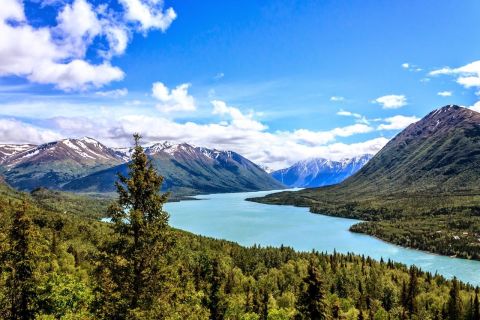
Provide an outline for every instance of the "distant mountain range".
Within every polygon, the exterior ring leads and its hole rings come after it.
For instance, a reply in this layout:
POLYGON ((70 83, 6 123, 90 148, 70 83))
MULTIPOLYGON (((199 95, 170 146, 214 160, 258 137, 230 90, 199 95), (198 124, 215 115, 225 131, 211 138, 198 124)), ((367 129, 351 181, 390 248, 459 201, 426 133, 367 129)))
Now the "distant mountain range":
MULTIPOLYGON (((37 146, 31 145, 0 145, 0 172, 11 186, 23 190, 30 190, 40 187, 78 192, 110 192, 115 190, 114 183, 117 179, 117 173, 127 174, 128 170, 127 164, 133 149, 125 148, 116 149, 110 148, 91 138, 86 137, 81 139, 66 139, 37 146)), ((158 171, 165 177, 164 188, 182 194, 191 194, 221 192, 233 192, 279 189, 285 187, 271 177, 260 167, 235 152, 214 150, 200 147, 195 147, 185 143, 181 144, 174 144, 167 142, 162 142, 146 147, 145 151, 158 171)))
POLYGON ((335 161, 319 158, 310 159, 298 162, 288 168, 274 171, 271 174, 276 180, 289 187, 317 187, 336 184, 341 182, 361 169, 374 155, 367 154, 349 159, 344 159, 339 161, 335 161))

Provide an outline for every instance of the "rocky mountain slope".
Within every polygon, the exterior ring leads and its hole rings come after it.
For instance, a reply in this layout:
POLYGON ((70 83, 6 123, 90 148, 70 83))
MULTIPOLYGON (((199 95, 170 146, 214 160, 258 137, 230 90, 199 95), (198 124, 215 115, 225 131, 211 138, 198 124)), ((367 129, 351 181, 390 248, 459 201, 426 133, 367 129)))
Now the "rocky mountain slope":
MULTIPOLYGON (((168 142, 163 142, 146 147, 145 151, 158 171, 165 177, 164 188, 168 190, 185 194, 228 192, 281 189, 283 185, 272 178, 260 167, 235 152, 195 147, 185 143, 179 144, 172 144, 168 142)), ((114 191, 114 183, 117 173, 127 174, 128 168, 125 163, 72 181, 65 185, 64 189, 73 191, 106 192, 114 191)), ((131 151, 122 150, 126 155, 131 151)))
POLYGON ((90 138, 86 137, 81 139, 66 139, 48 143, 37 146, 13 145, 2 147, 2 154, 5 155, 0 163, 2 173, 9 184, 14 187, 23 190, 30 190, 39 187, 43 187, 59 189, 66 183, 76 178, 110 167, 123 163, 127 160, 123 154, 119 153, 90 138))
MULTIPOLYGON (((41 187, 78 192, 109 192, 114 191, 114 183, 117 179, 117 172, 127 174, 128 170, 127 164, 132 152, 132 148, 110 148, 91 138, 86 137, 81 139, 66 139, 36 146, 32 145, 0 145, 0 173, 11 186, 21 190, 31 190, 41 187)), ((271 177, 260 167, 235 152, 195 147, 185 143, 179 144, 173 144, 166 141, 145 147, 145 151, 154 165, 165 177, 164 188, 182 195, 204 193, 267 190, 284 188, 284 186, 271 177)))

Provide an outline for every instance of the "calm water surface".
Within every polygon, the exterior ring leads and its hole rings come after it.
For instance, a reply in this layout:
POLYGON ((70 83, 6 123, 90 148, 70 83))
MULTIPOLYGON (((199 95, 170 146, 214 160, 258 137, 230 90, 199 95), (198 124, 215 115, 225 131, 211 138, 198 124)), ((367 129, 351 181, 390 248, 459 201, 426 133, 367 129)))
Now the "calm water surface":
POLYGON ((170 224, 174 227, 207 236, 234 241, 242 245, 249 246, 255 244, 276 246, 285 245, 301 251, 309 251, 313 249, 331 252, 335 249, 341 253, 353 252, 357 254, 363 254, 378 259, 390 259, 410 265, 414 264, 427 271, 436 272, 449 278, 455 276, 460 279, 480 286, 480 262, 446 257, 404 248, 390 244, 369 236, 350 232, 348 228, 359 220, 339 218, 309 213, 307 208, 299 208, 291 206, 266 205, 245 201, 245 198, 265 195, 271 192, 250 192, 244 193, 218 194, 198 196, 199 201, 185 201, 174 203, 167 203, 166 208, 171 215, 170 224))

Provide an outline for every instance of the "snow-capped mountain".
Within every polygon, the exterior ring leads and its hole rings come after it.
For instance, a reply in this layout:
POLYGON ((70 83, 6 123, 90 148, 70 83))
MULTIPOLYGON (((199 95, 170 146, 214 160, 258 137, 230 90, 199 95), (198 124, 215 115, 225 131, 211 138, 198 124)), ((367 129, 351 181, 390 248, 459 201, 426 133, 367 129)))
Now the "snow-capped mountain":
POLYGON ((316 187, 330 185, 338 183, 344 180, 354 174, 364 166, 374 155, 366 154, 361 156, 335 161, 321 158, 317 158, 300 161, 290 167, 272 172, 271 175, 278 181, 289 187, 316 187))
POLYGON ((27 144, 0 144, 0 164, 4 162, 7 159, 21 152, 31 149, 35 147, 35 145, 27 144))
POLYGON ((9 184, 20 189, 28 190, 40 187, 60 188, 65 183, 76 178, 87 174, 123 163, 128 160, 123 155, 91 138, 86 137, 79 139, 65 139, 44 144, 38 146, 26 145, 4 145, 2 148, 4 156, 1 162, 3 174, 9 184))
MULTIPOLYGON (((124 174, 128 172, 128 163, 133 152, 133 148, 110 148, 91 138, 86 137, 79 139, 65 139, 36 146, 32 145, 0 145, 0 172, 9 184, 19 189, 30 190, 40 187, 73 191, 83 191, 106 192, 114 191, 118 171, 124 174)), ((164 188, 186 194, 213 192, 251 191, 258 190, 279 189, 284 186, 271 177, 261 168, 249 160, 234 152, 198 147, 185 143, 176 144, 166 141, 149 145, 144 147, 145 152, 149 157, 152 163, 165 178, 164 188)))
MULTIPOLYGON (((225 151, 194 146, 186 143, 175 144, 166 141, 145 146, 144 150, 153 164, 164 178, 164 188, 184 194, 231 192, 278 189, 284 186, 271 177, 261 168, 247 159, 232 151, 225 151)), ((125 174, 129 171, 126 163, 71 181, 63 187, 72 191, 84 191, 107 192, 114 191, 114 182, 117 178, 117 172, 125 174)), ((126 156, 132 155, 133 149, 116 149, 117 152, 121 152, 126 156)))

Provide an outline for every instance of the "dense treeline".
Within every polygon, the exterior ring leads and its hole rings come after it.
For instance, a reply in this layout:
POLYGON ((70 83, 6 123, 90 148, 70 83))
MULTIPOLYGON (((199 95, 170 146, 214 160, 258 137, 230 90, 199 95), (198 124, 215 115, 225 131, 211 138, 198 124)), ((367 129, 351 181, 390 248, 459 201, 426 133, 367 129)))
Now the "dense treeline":
POLYGON ((412 218, 359 223, 351 227, 350 231, 365 233, 402 246, 406 246, 426 251, 436 252, 443 255, 454 256, 463 258, 480 260, 480 218, 467 215, 442 215, 438 216, 428 216, 416 218, 412 218))
MULTIPOLYGON (((278 248, 242 247, 230 242, 203 237, 172 229, 168 225, 168 214, 162 210, 167 196, 157 192, 163 180, 150 166, 137 142, 129 177, 123 177, 118 185, 119 199, 106 210, 112 223, 103 223, 92 219, 98 215, 94 205, 85 208, 93 211, 77 215, 64 209, 71 206, 66 203, 59 207, 40 205, 35 198, 10 192, 3 187, 0 199, 0 319, 274 319, 447 319, 480 320, 478 293, 472 286, 388 261, 377 261, 351 254, 300 253, 285 247, 278 248)), ((44 193, 42 203, 52 203, 44 193)))

